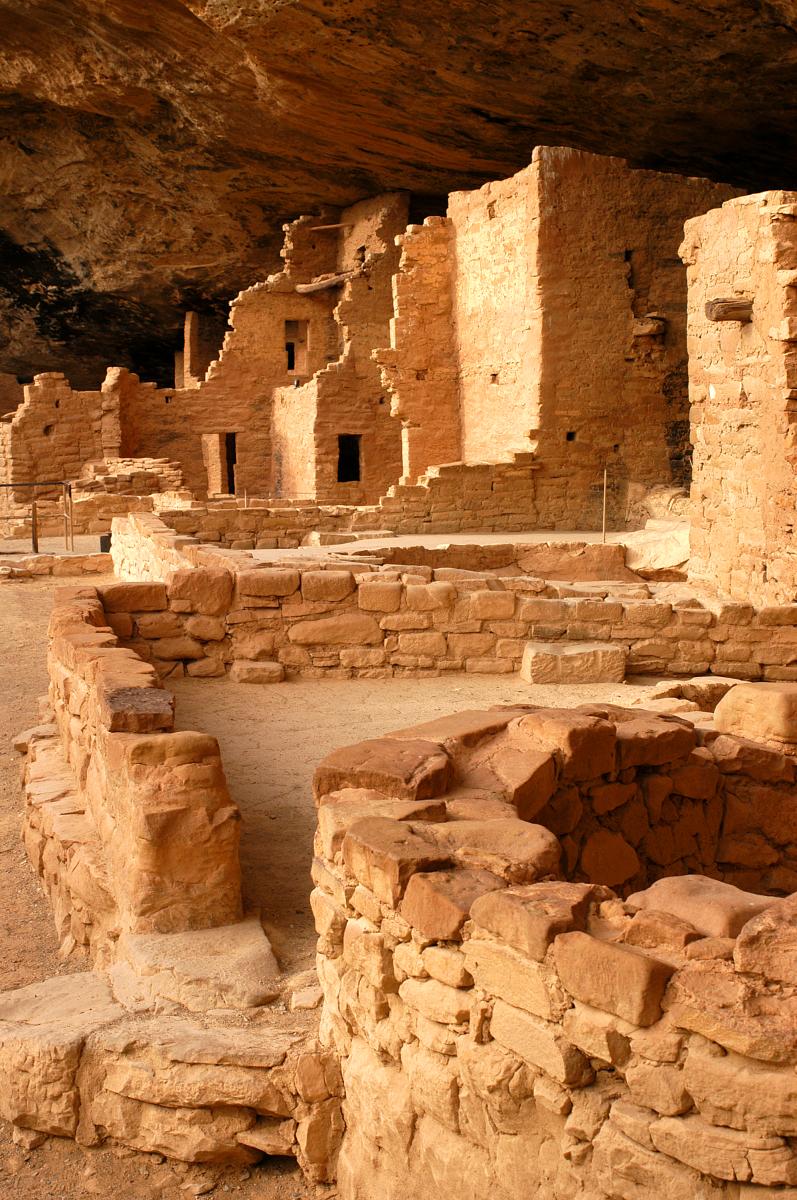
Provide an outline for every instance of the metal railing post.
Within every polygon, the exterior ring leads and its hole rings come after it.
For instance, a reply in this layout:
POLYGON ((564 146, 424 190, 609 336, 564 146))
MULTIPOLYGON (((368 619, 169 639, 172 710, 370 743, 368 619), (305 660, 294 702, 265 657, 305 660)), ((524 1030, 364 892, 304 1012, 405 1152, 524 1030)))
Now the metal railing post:
POLYGON ((39 548, 38 541, 37 518, 37 507, 35 493, 31 503, 31 529, 32 551, 34 554, 38 554, 39 548))

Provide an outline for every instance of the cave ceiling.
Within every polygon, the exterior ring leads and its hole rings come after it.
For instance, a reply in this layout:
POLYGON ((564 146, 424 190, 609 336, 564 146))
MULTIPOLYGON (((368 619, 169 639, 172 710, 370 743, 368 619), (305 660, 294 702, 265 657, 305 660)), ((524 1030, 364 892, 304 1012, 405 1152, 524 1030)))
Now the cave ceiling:
POLYGON ((413 192, 415 212, 437 211, 445 193, 511 173, 527 163, 535 143, 563 144, 628 158, 637 165, 706 176, 748 188, 797 187, 797 0, 627 3, 409 0, 0 0, 0 370, 27 377, 35 371, 63 369, 76 385, 95 385, 106 363, 128 365, 164 382, 185 307, 220 312, 235 293, 276 268, 283 220, 397 187, 413 192))

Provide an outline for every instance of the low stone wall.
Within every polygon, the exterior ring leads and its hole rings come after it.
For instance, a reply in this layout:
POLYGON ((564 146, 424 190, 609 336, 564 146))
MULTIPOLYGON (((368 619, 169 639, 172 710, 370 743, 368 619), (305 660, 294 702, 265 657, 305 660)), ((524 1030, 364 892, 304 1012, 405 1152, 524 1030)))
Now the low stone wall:
POLYGON ((643 582, 631 580, 596 590, 595 585, 559 584, 518 573, 525 554, 536 569, 574 571, 573 560, 609 547, 512 547, 515 565, 502 574, 423 565, 335 559, 277 565, 261 564, 245 552, 217 549, 177 535, 155 517, 135 515, 115 522, 112 553, 117 574, 126 579, 167 581, 160 616, 114 607, 112 625, 121 638, 158 666, 159 674, 221 675, 232 661, 277 661, 289 674, 379 677, 457 671, 510 674, 519 668, 527 642, 610 642, 626 650, 629 674, 695 675, 708 672, 743 679, 787 680, 797 678, 797 604, 762 608, 693 597, 665 601, 643 582))
MULTIPOLYGON (((239 814, 228 793, 216 740, 205 734, 174 731, 172 694, 160 689, 157 672, 131 649, 122 647, 108 623, 96 588, 60 589, 51 616, 48 661, 49 697, 56 723, 32 739, 26 773, 25 845, 50 897, 61 942, 89 946, 96 960, 106 959, 115 940, 125 933, 167 933, 229 924, 241 918, 240 871, 238 858, 239 814)), ((121 583, 108 590, 110 608, 125 593, 144 609, 154 601, 151 588, 121 583)))
POLYGON ((510 531, 536 528, 539 522, 534 502, 534 474, 538 467, 532 454, 516 454, 510 462, 466 464, 458 462, 432 467, 413 484, 394 484, 377 504, 360 506, 258 498, 221 500, 194 509, 189 513, 165 513, 165 518, 175 531, 235 549, 258 549, 291 548, 301 545, 309 534, 378 531, 388 529, 395 533, 455 533, 463 530, 510 531))
POLYGON ((783 755, 735 737, 695 732, 683 722, 625 709, 565 711, 520 709, 458 714, 336 752, 322 762, 314 777, 319 813, 312 904, 319 936, 318 972, 325 994, 320 1036, 342 1059, 346 1128, 337 1177, 341 1200, 448 1200, 543 1196, 550 1200, 645 1200, 665 1194, 677 1200, 732 1200, 792 1194, 778 1189, 797 1183, 797 1109, 793 939, 797 903, 757 893, 795 889, 795 765, 783 755), (624 900, 606 884, 622 885, 624 900))
POLYGON ((242 918, 238 855, 239 812, 229 796, 215 739, 201 733, 173 731, 173 697, 159 687, 155 670, 119 643, 106 620, 118 608, 157 614, 166 602, 163 584, 116 584, 106 590, 107 615, 95 588, 64 588, 56 593, 50 629, 48 714, 53 720, 19 736, 16 749, 26 753, 24 841, 52 904, 63 958, 87 946, 94 970, 65 974, 0 995, 0 1116, 22 1129, 76 1139, 86 1147, 112 1139, 123 1145, 195 1163, 254 1163, 268 1155, 294 1156, 310 1182, 332 1180, 342 1131, 342 1084, 336 1054, 318 1046, 316 998, 304 1004, 296 980, 282 977, 257 913, 242 918))

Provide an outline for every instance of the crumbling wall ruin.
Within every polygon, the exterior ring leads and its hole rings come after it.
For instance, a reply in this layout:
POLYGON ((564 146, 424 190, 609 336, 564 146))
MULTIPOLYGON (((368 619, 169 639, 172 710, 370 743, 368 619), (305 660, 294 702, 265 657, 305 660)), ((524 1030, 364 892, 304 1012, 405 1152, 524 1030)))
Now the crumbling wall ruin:
POLYGON ((625 162, 561 148, 537 147, 530 167, 509 179, 488 184, 478 191, 452 194, 446 219, 433 218, 405 234, 399 276, 395 282, 396 310, 389 351, 377 354, 393 396, 393 409, 405 424, 404 476, 410 477, 435 461, 424 450, 426 426, 432 454, 451 447, 439 430, 445 421, 449 436, 459 429, 459 456, 466 462, 493 461, 533 449, 538 463, 537 512, 542 527, 594 528, 599 525, 604 466, 610 472, 610 520, 625 525, 628 504, 653 485, 688 481, 688 413, 685 336, 686 282, 677 255, 684 219, 734 195, 733 189, 706 181, 631 169, 625 162))
POLYGON ((797 552, 794 545, 794 513, 797 500, 794 451, 795 375, 797 234, 797 197, 794 193, 770 192, 736 199, 688 223, 681 252, 687 265, 689 285, 689 369, 694 448, 690 576, 728 595, 755 603, 783 603, 797 597, 797 552))
MULTIPOLYGON (((664 1193, 686 1200, 768 1196, 797 1181, 792 957, 795 904, 764 895, 751 835, 733 837, 740 812, 755 794, 759 814, 790 811, 794 803, 794 764, 775 752, 725 735, 697 735, 685 722, 622 709, 464 712, 335 752, 318 767, 315 784, 319 815, 312 901, 319 937, 319 973, 325 996, 320 1036, 341 1055, 347 1124, 337 1174, 342 1200, 448 1197, 537 1195, 641 1200, 664 1193), (748 870, 728 870, 746 839, 748 870), (748 893, 720 881, 730 877, 755 889, 748 893), (625 902, 605 886, 622 884, 625 902)), ((784 829, 765 819, 782 891, 794 888, 795 846, 784 829)))

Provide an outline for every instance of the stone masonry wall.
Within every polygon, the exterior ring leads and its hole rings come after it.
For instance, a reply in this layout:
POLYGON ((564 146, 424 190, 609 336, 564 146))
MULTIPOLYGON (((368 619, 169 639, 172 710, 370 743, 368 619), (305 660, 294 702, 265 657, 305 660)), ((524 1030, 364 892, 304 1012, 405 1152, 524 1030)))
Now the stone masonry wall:
POLYGON ((795 477, 795 398, 797 394, 797 291, 797 193, 770 192, 736 199, 688 224, 681 252, 687 265, 689 286, 689 365, 694 449, 690 575, 729 595, 758 603, 783 603, 797 597, 797 552, 794 545, 795 477), (740 298, 753 301, 750 321, 710 321, 704 309, 708 300, 740 298))
POLYGON ((457 356, 453 335, 452 290, 453 227, 449 221, 433 216, 420 225, 410 226, 398 239, 402 254, 392 282, 393 302, 389 348, 375 350, 375 357, 382 371, 382 378, 391 395, 392 415, 402 421, 403 483, 412 483, 434 465, 458 461, 462 455, 457 356))
POLYGON ((489 461, 532 449, 529 431, 537 424, 538 384, 542 346, 542 318, 549 298, 539 291, 537 277, 538 198, 536 172, 533 165, 508 179, 489 183, 477 191, 451 194, 447 216, 452 225, 453 329, 459 368, 459 401, 463 459, 467 462, 489 461))
POLYGON ((424 1200, 432 1191, 443 1200, 509 1200, 528 1194, 551 1200, 645 1200, 665 1194, 677 1200, 761 1200, 797 1183, 793 937, 796 903, 759 893, 794 889, 797 846, 783 819, 797 804, 794 763, 777 752, 726 735, 698 734, 685 723, 631 710, 587 708, 575 710, 504 709, 457 714, 332 753, 314 776, 318 815, 311 901, 318 931, 318 972, 325 993, 320 1038, 342 1058, 346 1129, 337 1172, 341 1200, 424 1200), (769 855, 754 849, 763 833, 769 855))
POLYGON ((445 447, 446 456, 472 463, 507 458, 511 453, 534 451, 540 472, 537 484, 537 513, 541 527, 599 528, 604 465, 610 470, 609 516, 614 527, 627 525, 629 505, 651 486, 689 481, 689 443, 686 347, 686 283, 677 255, 684 220, 734 195, 733 189, 703 180, 632 169, 623 161, 561 148, 537 147, 530 166, 511 178, 450 197, 448 216, 407 232, 394 290, 396 310, 390 350, 378 353, 395 412, 406 421, 404 475, 411 477, 430 464, 423 448, 427 426, 431 445, 438 445, 440 423, 455 409, 459 418, 449 422, 449 436, 461 436, 460 452, 445 447))
POLYGON ((550 579, 623 574, 621 547, 550 546, 512 547, 517 559, 506 575, 411 563, 343 563, 339 560, 262 564, 243 551, 219 550, 171 532, 152 515, 115 521, 112 552, 117 573, 123 578, 166 580, 162 614, 154 621, 140 621, 132 611, 114 626, 120 637, 157 666, 160 674, 222 675, 232 661, 278 661, 289 674, 379 677, 457 671, 509 674, 519 669, 527 640, 612 642, 627 651, 627 673, 689 675, 711 673, 743 679, 789 680, 797 677, 797 605, 762 607, 685 597, 675 601, 657 599, 640 580, 613 584, 596 596, 593 584, 580 591, 577 584, 554 584, 550 579))
POLYGON ((101 962, 120 933, 169 933, 232 923, 240 919, 239 814, 228 793, 216 740, 204 734, 173 730, 173 697, 161 689, 156 671, 120 642, 109 625, 120 609, 137 609, 142 624, 166 602, 162 583, 107 585, 101 599, 93 587, 66 588, 57 593, 50 626, 48 668, 55 727, 34 743, 27 771, 25 835, 26 850, 52 901, 60 939, 87 946, 101 962))
POLYGON ((542 311, 542 333, 539 345, 538 422, 534 435, 542 468, 538 481, 539 502, 554 526, 595 527, 600 523, 603 466, 608 465, 611 484, 610 519, 623 528, 628 502, 652 484, 689 482, 689 416, 686 333, 686 278, 678 256, 684 221, 735 195, 734 189, 705 180, 632 169, 623 160, 587 155, 569 149, 538 148, 533 161, 539 222, 537 236, 537 293, 542 311))
MULTIPOLYGON (((73 391, 63 374, 40 374, 24 390, 24 401, 3 424, 0 439, 0 482, 7 483, 44 480, 71 480, 79 476, 86 462, 102 458, 106 441, 106 412, 110 403, 104 393, 73 391)), ((30 489, 0 491, 0 512, 9 511, 15 503, 30 503, 30 489)), ((42 496, 59 493, 40 489, 36 494, 42 496)))

